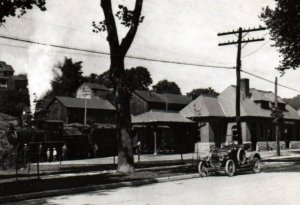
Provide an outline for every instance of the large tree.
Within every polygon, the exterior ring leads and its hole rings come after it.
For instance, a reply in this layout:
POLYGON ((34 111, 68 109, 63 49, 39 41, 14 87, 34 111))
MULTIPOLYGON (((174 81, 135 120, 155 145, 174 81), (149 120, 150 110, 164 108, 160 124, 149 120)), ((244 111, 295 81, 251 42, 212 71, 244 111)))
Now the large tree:
POLYGON ((85 77, 85 82, 100 84, 101 84, 107 87, 108 88, 113 88, 113 84, 109 76, 109 70, 106 71, 99 75, 95 74, 96 73, 91 73, 89 76, 85 77))
POLYGON ((81 61, 77 62, 73 62, 71 58, 65 58, 64 62, 62 63, 58 63, 58 65, 53 70, 55 74, 54 78, 51 82, 52 89, 49 94, 52 96, 65 96, 74 97, 76 92, 80 85, 84 82, 84 78, 82 75, 82 63, 81 61))
POLYGON ((152 80, 150 72, 145 68, 141 66, 137 66, 136 68, 127 69, 126 71, 126 75, 127 83, 128 87, 131 92, 137 89, 142 90, 149 90, 148 86, 149 87, 152 83, 152 80))
MULTIPOLYGON (((152 82, 151 74, 150 73, 147 69, 147 68, 140 66, 139 66, 124 70, 126 74, 127 85, 128 87, 131 92, 137 89, 142 90, 149 90, 149 86, 152 82)), ((110 78, 109 75, 109 70, 106 71, 99 75, 92 73, 89 76, 85 77, 85 82, 95 83, 104 85, 109 88, 113 88, 113 83, 110 78)))
POLYGON ((33 8, 33 6, 37 6, 39 8, 43 11, 47 10, 46 9, 45 4, 46 4, 46 0, 1 0, 0 3, 0 27, 5 23, 7 18, 11 16, 15 16, 17 15, 19 17, 25 14, 27 9, 28 10, 29 10, 33 8))
POLYGON ((280 65, 277 69, 283 72, 288 69, 297 69, 300 65, 300 42, 299 44, 300 36, 300 1, 294 0, 275 0, 276 4, 275 8, 273 9, 269 7, 264 8, 261 15, 262 20, 265 22, 270 31, 271 39, 275 41, 274 45, 280 53, 282 58, 280 65))
POLYGON ((118 146, 118 171, 126 173, 133 172, 134 170, 134 163, 132 146, 131 125, 130 107, 129 100, 130 94, 127 83, 124 62, 125 57, 135 37, 139 24, 143 19, 141 15, 143 0, 136 0, 134 10, 129 9, 123 5, 119 5, 118 10, 115 15, 120 21, 122 25, 128 27, 128 31, 124 38, 120 42, 114 14, 112 8, 111 0, 100 0, 100 5, 103 11, 105 19, 97 24, 93 21, 94 31, 107 31, 107 39, 110 49, 110 61, 109 76, 113 84, 115 96, 117 132, 118 146))
POLYGON ((163 80, 159 81, 156 85, 152 86, 154 91, 158 93, 162 93, 177 94, 181 94, 181 91, 179 87, 175 82, 169 81, 165 79, 166 80, 163 80))
POLYGON ((216 92, 213 88, 209 87, 207 88, 201 88, 193 89, 191 92, 187 93, 187 96, 191 97, 193 100, 200 96, 201 95, 211 96, 214 97, 219 95, 220 94, 216 92))

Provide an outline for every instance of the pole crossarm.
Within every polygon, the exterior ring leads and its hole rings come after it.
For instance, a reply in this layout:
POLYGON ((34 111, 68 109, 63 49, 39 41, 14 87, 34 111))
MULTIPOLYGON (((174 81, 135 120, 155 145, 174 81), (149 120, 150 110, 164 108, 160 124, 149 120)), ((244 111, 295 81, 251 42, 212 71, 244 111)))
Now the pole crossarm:
MULTIPOLYGON (((262 38, 258 38, 256 39, 252 39, 242 40, 240 43, 248 43, 252 42, 263 41, 266 39, 262 38)), ((219 43, 218 46, 219 46, 234 45, 239 43, 238 41, 230 41, 232 42, 223 43, 219 43)))
MULTIPOLYGON (((249 32, 262 31, 267 29, 265 27, 261 27, 261 26, 257 28, 251 28, 253 29, 247 28, 249 29, 244 29, 243 28, 242 33, 249 32)), ((219 36, 222 36, 235 34, 239 34, 239 30, 234 30, 232 31, 224 32, 216 34, 219 36)))

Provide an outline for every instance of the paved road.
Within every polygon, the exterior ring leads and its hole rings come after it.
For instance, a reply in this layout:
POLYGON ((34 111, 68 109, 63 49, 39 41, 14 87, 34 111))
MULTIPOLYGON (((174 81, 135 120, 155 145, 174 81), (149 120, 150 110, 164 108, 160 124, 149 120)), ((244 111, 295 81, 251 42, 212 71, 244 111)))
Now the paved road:
POLYGON ((104 204, 112 205, 117 204, 140 205, 163 205, 167 204, 194 205, 192 204, 203 205, 229 204, 236 205, 254 205, 272 205, 283 204, 287 205, 292 204, 299 204, 300 198, 299 189, 300 191, 300 165, 295 165, 282 168, 258 174, 245 174, 232 177, 222 176, 213 176, 205 178, 200 178, 163 183, 137 187, 129 187, 110 190, 106 190, 90 192, 79 194, 32 200, 15 203, 25 205, 45 204, 58 205, 64 204, 77 205, 99 205, 104 204))

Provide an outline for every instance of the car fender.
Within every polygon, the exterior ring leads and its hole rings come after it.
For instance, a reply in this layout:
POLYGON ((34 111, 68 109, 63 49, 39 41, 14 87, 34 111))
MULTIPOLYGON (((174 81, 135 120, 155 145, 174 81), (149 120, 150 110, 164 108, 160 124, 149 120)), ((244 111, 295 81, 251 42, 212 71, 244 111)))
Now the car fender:
POLYGON ((249 161, 250 159, 251 161, 255 158, 259 158, 257 159, 261 160, 261 157, 259 153, 257 152, 252 152, 249 157, 249 161))

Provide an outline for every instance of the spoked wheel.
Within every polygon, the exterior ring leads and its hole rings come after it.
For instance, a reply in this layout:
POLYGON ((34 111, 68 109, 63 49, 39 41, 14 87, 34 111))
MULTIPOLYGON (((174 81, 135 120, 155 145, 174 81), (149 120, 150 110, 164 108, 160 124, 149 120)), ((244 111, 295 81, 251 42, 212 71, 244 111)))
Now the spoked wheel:
POLYGON ((208 172, 206 164, 204 162, 200 162, 198 166, 198 170, 201 177, 205 177, 208 176, 208 172))
POLYGON ((256 157, 253 159, 253 165, 252 169, 254 173, 259 173, 260 171, 260 165, 261 167, 260 163, 260 159, 256 157))
POLYGON ((234 176, 236 170, 234 161, 232 160, 228 160, 226 163, 225 167, 225 171, 227 175, 231 177, 234 176))

